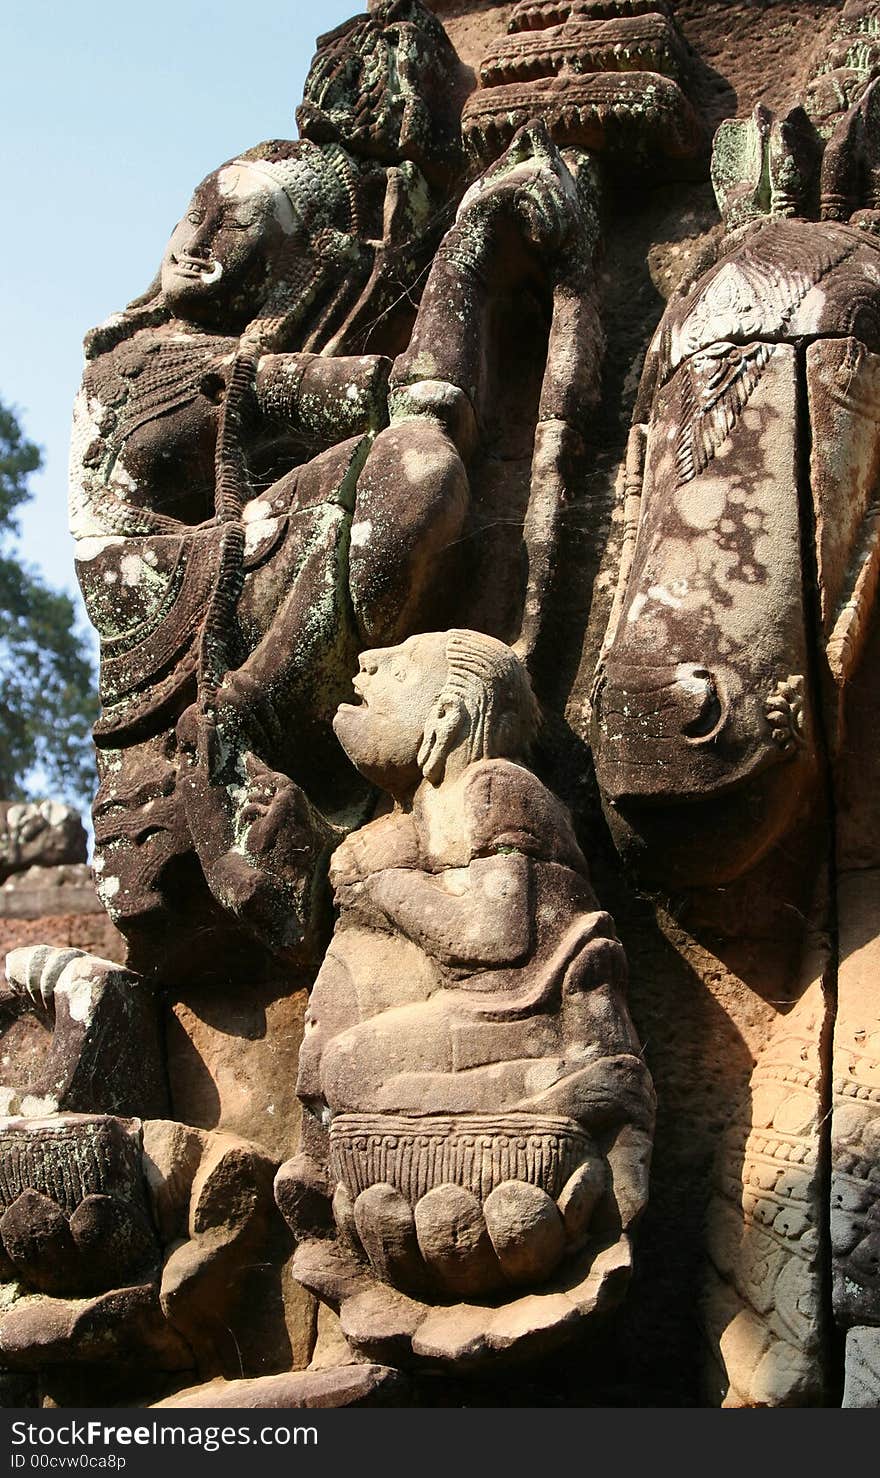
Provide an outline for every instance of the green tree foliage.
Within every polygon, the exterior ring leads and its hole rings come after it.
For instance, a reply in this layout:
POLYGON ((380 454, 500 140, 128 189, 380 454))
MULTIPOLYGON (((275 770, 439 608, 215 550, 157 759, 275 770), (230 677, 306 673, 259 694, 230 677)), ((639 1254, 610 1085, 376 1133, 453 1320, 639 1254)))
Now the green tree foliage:
POLYGON ((41 466, 41 450, 25 438, 14 411, 0 401, 0 693, 0 799, 25 799, 30 793, 33 773, 40 775, 42 791, 82 805, 94 792, 94 762, 89 730, 97 710, 94 670, 87 643, 76 627, 76 612, 70 596, 48 589, 38 572, 23 562, 15 545, 20 531, 15 512, 31 497, 27 477, 41 466))

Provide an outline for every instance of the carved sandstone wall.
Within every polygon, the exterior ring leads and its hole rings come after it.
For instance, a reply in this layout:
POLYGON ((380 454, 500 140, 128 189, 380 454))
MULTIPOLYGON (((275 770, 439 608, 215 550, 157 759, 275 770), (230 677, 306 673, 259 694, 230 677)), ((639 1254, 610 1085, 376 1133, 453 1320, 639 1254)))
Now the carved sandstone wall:
POLYGON ((32 1002, 43 1036, 2 1080, 21 1118, 6 1131, 20 1176, 0 1223, 9 1293, 0 1331, 10 1362, 74 1401, 79 1366, 145 1400, 232 1399, 217 1379, 310 1380, 347 1400, 656 1405, 876 1404, 877 1386, 877 879, 877 369, 880 353, 880 9, 869 0, 809 4, 524 0, 513 6, 386 0, 321 41, 298 116, 302 138, 251 147, 202 181, 147 294, 91 334, 75 426, 71 508, 81 582, 103 646, 95 861, 102 900, 127 942, 126 969, 71 953, 28 951, 9 967, 21 1034, 32 1002), (60 1200, 49 1171, 112 1136, 139 1149, 142 1172, 60 1200), (154 1227, 135 1268, 90 1265, 102 1217, 124 1220, 128 1203, 154 1227), (133 1012, 148 1050, 128 1097, 101 1058, 102 1020, 119 1039, 133 1012), (104 1321, 119 1358, 111 1377, 89 1332, 104 1321))

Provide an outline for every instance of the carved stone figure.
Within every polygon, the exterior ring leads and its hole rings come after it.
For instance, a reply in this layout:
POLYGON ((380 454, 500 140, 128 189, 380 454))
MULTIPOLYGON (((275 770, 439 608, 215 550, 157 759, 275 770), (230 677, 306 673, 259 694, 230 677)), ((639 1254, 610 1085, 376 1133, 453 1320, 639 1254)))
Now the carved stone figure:
MULTIPOLYGON (((71 519, 86 602, 102 639, 102 715, 96 729, 102 785, 95 803, 98 885, 108 909, 133 941, 134 961, 155 970, 148 933, 186 881, 198 891, 198 855, 211 894, 280 952, 297 949, 309 927, 315 864, 334 832, 288 777, 293 776, 339 817, 357 798, 329 755, 317 761, 314 745, 353 660, 360 622, 370 623, 372 574, 353 526, 369 527, 355 511, 357 479, 386 411, 387 357, 345 354, 362 318, 384 312, 390 290, 419 272, 438 206, 423 172, 449 144, 450 119, 432 136, 432 113, 413 103, 413 75, 454 68, 442 30, 418 5, 395 3, 349 26, 348 41, 378 74, 371 114, 351 118, 345 149, 336 140, 347 121, 339 34, 325 38, 306 90, 304 139, 257 146, 204 180, 170 241, 155 288, 89 337, 87 368, 76 412, 72 454, 71 519), (290 703, 301 716, 294 732, 284 720, 290 703), (409 69, 393 62, 403 50, 409 69)), ((224 914, 190 898, 189 950, 208 922, 222 928, 224 914)), ((446 526, 441 484, 425 514, 425 554, 446 526)), ((384 520, 367 555, 388 538, 406 578, 401 522, 384 520)))
MULTIPOLYGON (((391 367, 384 356, 347 354, 367 314, 381 311, 390 266, 413 281, 436 219, 437 202, 413 158, 409 129, 423 138, 396 90, 405 83, 388 69, 366 158, 347 151, 362 139, 363 119, 342 149, 347 117, 325 68, 342 43, 342 32, 320 51, 306 95, 326 100, 333 128, 311 101, 303 113, 313 140, 258 146, 203 181, 169 244, 156 291, 91 335, 74 436, 71 516, 86 603, 102 637, 103 712, 96 728, 102 782, 94 808, 101 897, 132 945, 131 964, 155 971, 149 934, 169 910, 192 955, 207 926, 222 928, 224 915, 187 895, 188 923, 174 908, 181 884, 198 891, 198 866, 225 915, 251 928, 272 954, 307 960, 322 922, 315 895, 321 856, 360 813, 365 789, 330 744, 329 723, 362 646, 393 639, 450 614, 449 562, 471 518, 468 464, 480 446, 488 384, 483 325, 493 301, 483 277, 504 256, 511 285, 565 248, 575 265, 591 258, 575 181, 539 130, 522 134, 497 166, 472 187, 435 258, 407 349, 391 367), (392 166, 386 136, 392 119, 401 134, 392 166)), ((399 44, 396 3, 344 32, 384 54, 399 44)), ((404 7, 421 39, 412 66, 450 66, 437 24, 415 6, 404 7)), ((171 974, 164 934, 162 974, 171 974)))
POLYGON ((73 808, 56 801, 45 801, 40 803, 0 803, 0 884, 13 874, 33 866, 52 867, 68 864, 80 864, 86 861, 86 835, 79 815, 73 808))
MULTIPOLYGON (((715 138, 711 176, 727 233, 714 265, 672 301, 649 349, 626 458, 626 526, 619 586, 593 689, 593 737, 598 777, 612 833, 624 854, 663 884, 702 887, 738 879, 822 806, 822 787, 836 800, 852 700, 871 625, 876 584, 877 370, 880 271, 875 193, 878 26, 872 7, 849 5, 824 65, 803 91, 803 102, 779 119, 759 105, 750 119, 723 123, 715 138)), ((868 1042, 862 967, 849 959, 850 941, 866 928, 865 885, 846 877, 850 824, 843 813, 834 904, 842 951, 838 965, 821 961, 819 975, 771 1033, 717 1159, 717 1189, 707 1219, 710 1258, 706 1313, 725 1405, 817 1404, 826 1397, 831 1369, 825 1228, 835 1250, 833 1306, 837 1321, 858 1334, 860 1373, 870 1366, 873 1274, 870 1065, 864 1080, 860 1041, 868 1042), (828 1096, 828 1043, 833 1033, 835 1108, 830 1144, 822 1135, 828 1096), (837 1019, 826 993, 834 980, 837 1019)))
POLYGON ((352 1317, 348 1304, 373 1285, 373 1306, 382 1308, 382 1284, 411 1296, 402 1304, 391 1295, 379 1323, 389 1341, 405 1333, 417 1354, 477 1361, 500 1347, 550 1345, 622 1292, 629 1263, 629 1234, 646 1196, 654 1097, 623 998, 626 964, 609 916, 598 909, 566 811, 524 765, 539 719, 524 667, 508 647, 476 632, 454 630, 363 653, 354 686, 360 702, 339 707, 336 733, 358 769, 390 794, 394 808, 346 839, 330 862, 340 917, 310 1000, 297 1089, 305 1108, 302 1154, 279 1174, 278 1198, 300 1238, 314 1230, 316 1195, 332 1200, 335 1240, 304 1243, 294 1260, 297 1276, 342 1310, 343 1329, 355 1343, 377 1349, 382 1337, 352 1317), (516 1304, 518 1289, 540 1288, 555 1278, 529 1318, 516 1304), (463 1297, 469 1307, 430 1311, 432 1305, 463 1297))
MULTIPOLYGON (((95 868, 104 904, 127 938, 126 966, 21 936, 0 999, 0 1394, 56 1403, 277 1404, 876 1405, 880 1396, 877 941, 880 936, 879 748, 880 0, 791 0, 783 6, 654 0, 369 0, 367 11, 320 39, 297 116, 301 137, 246 148, 199 184, 148 291, 88 336, 71 463, 71 513, 81 585, 102 646, 95 868)), ((36 814, 9 808, 0 875, 24 863, 36 814)))
POLYGON ((877 241, 857 217, 861 196, 846 196, 847 159, 874 87, 838 121, 819 172, 802 145, 809 122, 801 109, 776 122, 759 107, 752 120, 723 126, 716 139, 712 176, 729 231, 716 264, 670 304, 649 350, 626 457, 626 536, 618 589, 594 687, 592 742, 609 824, 622 850, 674 883, 723 883, 753 866, 817 797, 816 707, 822 699, 808 673, 813 613, 801 545, 812 546, 820 590, 822 630, 831 677, 842 688, 856 669, 868 591, 876 584, 873 527, 876 434, 871 428, 880 335, 877 241), (802 500, 805 455, 809 455, 810 507, 802 500), (668 832, 672 814, 683 816, 671 851, 668 832), (816 199, 822 220, 806 220, 816 199), (735 187, 738 167, 750 173, 735 187))

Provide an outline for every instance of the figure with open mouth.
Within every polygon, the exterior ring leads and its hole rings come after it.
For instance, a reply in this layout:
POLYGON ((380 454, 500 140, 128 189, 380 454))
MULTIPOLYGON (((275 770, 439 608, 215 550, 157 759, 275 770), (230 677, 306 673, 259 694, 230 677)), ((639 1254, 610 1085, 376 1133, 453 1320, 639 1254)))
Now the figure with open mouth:
POLYGON ((524 666, 507 645, 474 631, 454 630, 414 636, 400 646, 364 652, 354 686, 360 702, 340 706, 333 727, 355 765, 392 797, 392 809, 345 839, 330 862, 340 918, 310 998, 296 1088, 304 1106, 301 1152, 279 1170, 275 1194, 301 1244, 293 1266, 298 1279, 341 1312, 345 1334, 359 1348, 358 1297, 366 1293, 381 1315, 361 1331, 373 1358, 390 1357, 403 1338, 416 1355, 481 1362, 500 1350, 522 1354, 551 1348, 623 1295, 631 1265, 630 1233, 646 1199, 654 1110, 654 1094, 625 1003, 626 960, 609 915, 598 907, 567 811, 526 765, 540 716, 524 666))

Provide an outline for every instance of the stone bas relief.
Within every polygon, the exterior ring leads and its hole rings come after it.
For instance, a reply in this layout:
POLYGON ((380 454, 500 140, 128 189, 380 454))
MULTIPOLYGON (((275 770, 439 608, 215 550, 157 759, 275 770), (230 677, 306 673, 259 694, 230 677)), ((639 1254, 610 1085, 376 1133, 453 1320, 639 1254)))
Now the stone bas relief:
MULTIPOLYGON (((539 127, 521 132, 505 156, 469 190, 443 239, 437 225, 452 216, 448 177, 456 157, 455 60, 440 26, 416 4, 387 4, 325 40, 307 83, 299 142, 261 144, 203 181, 169 243, 155 291, 92 334, 74 429, 70 513, 84 595, 102 640, 102 715, 96 728, 101 783, 94 809, 99 894, 131 946, 130 962, 150 973, 169 974, 166 923, 172 917, 191 972, 202 936, 237 921, 273 958, 308 965, 321 955, 321 873, 330 848, 363 812, 367 793, 333 741, 329 725, 363 647, 397 638, 452 612, 453 550, 474 538, 469 464, 483 449, 487 398, 500 402, 484 322, 496 310, 492 280, 500 268, 506 289, 553 294, 556 258, 565 250, 567 268, 590 265, 591 221, 575 177, 539 127), (374 88, 370 106, 345 94, 354 55, 374 88), (416 285, 424 288, 415 321, 392 310, 411 303, 416 285), (380 352, 354 353, 367 340, 380 352)), ((515 579, 495 620, 522 623, 515 579)), ((217 971, 213 948, 201 970, 217 971)))
POLYGON ((437 418, 415 422, 435 444, 430 474, 411 490, 411 525, 387 507, 375 518, 365 462, 379 481, 400 433, 375 434, 388 422, 388 376, 396 322, 389 306, 422 271, 445 195, 437 182, 455 155, 454 116, 431 111, 418 84, 431 71, 451 88, 454 60, 441 29, 420 7, 398 3, 326 38, 310 75, 298 142, 260 144, 201 183, 168 245, 154 288, 90 337, 72 444, 71 520, 85 600, 102 639, 102 715, 96 730, 101 786, 95 803, 96 867, 102 897, 147 971, 159 972, 150 934, 173 909, 182 878, 208 895, 187 905, 190 957, 206 921, 220 928, 228 910, 276 954, 308 953, 315 864, 334 836, 334 826, 357 801, 322 737, 363 630, 398 620, 403 593, 417 606, 428 560, 460 518, 466 479, 455 444, 437 418), (348 353, 362 323, 390 314, 381 353, 348 353), (346 90, 346 69, 355 58, 373 83, 373 108, 346 90))
POLYGON ((39 803, 0 803, 0 884, 14 875, 33 867, 51 867, 83 864, 86 860, 86 835, 79 815, 74 809, 59 802, 46 801, 39 803))
MULTIPOLYGON (((0 1388, 37 1403, 330 1404, 877 1405, 879 1382, 876 968, 880 920, 877 572, 880 7, 872 0, 758 6, 709 0, 380 1, 319 41, 297 117, 300 137, 246 147, 199 184, 147 292, 90 334, 71 447, 71 520, 83 593, 102 646, 94 864, 103 903, 127 941, 125 966, 47 943, 11 952, 0 1012, 0 1388)), ((64 818, 10 808, 0 840, 0 884, 45 859, 64 818)))
MULTIPOLYGON (((746 874, 822 805, 820 787, 840 799, 853 686, 859 685, 876 589, 876 394, 878 287, 876 73, 880 60, 880 19, 874 6, 847 3, 795 107, 780 117, 758 104, 750 120, 727 121, 715 135, 711 175, 726 234, 708 271, 673 297, 649 348, 630 435, 624 480, 626 530, 617 591, 592 693, 592 740, 603 803, 617 847, 646 875, 670 885, 726 884, 746 874), (670 819, 681 818, 670 844, 670 819)), ((873 1033, 866 1007, 863 964, 848 959, 853 933, 871 929, 871 894, 849 874, 852 821, 844 811, 830 862, 841 952, 812 940, 813 981, 771 1032, 718 1154, 716 1190, 706 1215, 710 1264, 705 1313, 725 1405, 816 1405, 832 1399, 835 1379, 827 1305, 859 1354, 846 1361, 845 1405, 864 1402, 874 1347, 861 1320, 873 1318, 875 1165, 870 1161, 873 1033)), ((812 916, 828 926, 827 904, 812 916)))
POLYGON ((523 764, 539 717, 525 671, 509 647, 471 631, 453 631, 362 654, 355 687, 360 703, 339 708, 334 729, 354 764, 393 796, 394 809, 348 837, 330 861, 340 916, 310 999, 296 1088, 305 1107, 302 1154, 281 1169, 275 1191, 301 1244, 294 1263, 295 1275, 340 1309, 343 1330, 357 1350, 386 1357, 404 1337, 416 1355, 468 1364, 499 1352, 531 1356, 570 1336, 588 1316, 620 1300, 632 1258, 629 1235, 646 1197, 654 1096, 623 998, 626 964, 609 916, 598 909, 567 812, 523 764), (309 1241, 319 1191, 328 1200, 336 1235, 327 1241, 309 1241))

